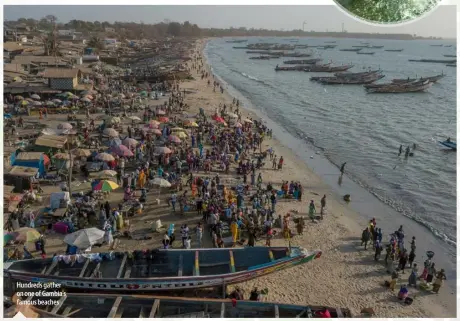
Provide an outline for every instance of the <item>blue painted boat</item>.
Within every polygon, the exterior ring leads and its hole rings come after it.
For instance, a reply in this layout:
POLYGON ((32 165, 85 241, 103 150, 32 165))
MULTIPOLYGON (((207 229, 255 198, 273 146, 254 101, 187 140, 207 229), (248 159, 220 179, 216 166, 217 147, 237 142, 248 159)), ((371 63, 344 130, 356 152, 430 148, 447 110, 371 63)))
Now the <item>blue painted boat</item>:
MULTIPOLYGON (((320 306, 296 305, 291 304, 241 300, 235 301, 228 299, 188 298, 182 297, 135 295, 122 295, 101 293, 97 294, 68 293, 59 300, 59 304, 50 306, 31 306, 31 309, 41 317, 60 318, 179 318, 298 318, 318 317, 318 313, 323 312, 326 308, 332 318, 348 318, 352 317, 349 309, 343 308, 335 308, 320 306)), ((35 301, 47 302, 48 297, 37 297, 35 301)))
POLYGON ((456 150, 456 142, 445 140, 447 141, 439 141, 440 144, 444 146, 453 150, 456 150))
POLYGON ((20 261, 4 263, 4 279, 10 281, 12 287, 11 291, 15 292, 14 285, 17 281, 24 282, 57 283, 69 289, 77 289, 89 291, 102 291, 110 293, 119 292, 127 292, 131 293, 179 290, 213 287, 237 283, 263 276, 279 270, 313 261, 321 256, 321 250, 308 251, 299 247, 246 247, 242 248, 178 249, 157 249, 150 251, 137 251, 129 253, 106 253, 75 256, 60 256, 53 258, 24 260, 20 261), (68 261, 77 259, 73 263, 68 261))

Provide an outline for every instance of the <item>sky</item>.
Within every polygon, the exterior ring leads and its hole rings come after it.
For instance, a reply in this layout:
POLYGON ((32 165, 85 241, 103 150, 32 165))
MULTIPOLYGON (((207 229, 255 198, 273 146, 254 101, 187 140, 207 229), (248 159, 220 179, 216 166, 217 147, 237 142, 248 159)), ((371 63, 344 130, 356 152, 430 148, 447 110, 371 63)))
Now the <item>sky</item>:
POLYGON ((355 20, 333 5, 285 6, 169 6, 162 5, 154 6, 137 5, 127 6, 103 6, 99 5, 91 6, 58 6, 54 5, 38 6, 12 6, 4 5, 4 20, 15 20, 22 17, 39 19, 49 14, 55 15, 59 21, 64 23, 73 19, 91 21, 128 21, 150 23, 156 23, 166 20, 182 22, 188 21, 204 28, 214 27, 219 28, 240 27, 284 30, 301 29, 304 22, 306 22, 305 30, 326 31, 342 31, 342 22, 347 32, 392 33, 400 33, 413 34, 426 37, 431 36, 449 38, 456 38, 456 10, 455 6, 442 5, 426 16, 418 20, 403 25, 395 26, 377 27, 355 20))

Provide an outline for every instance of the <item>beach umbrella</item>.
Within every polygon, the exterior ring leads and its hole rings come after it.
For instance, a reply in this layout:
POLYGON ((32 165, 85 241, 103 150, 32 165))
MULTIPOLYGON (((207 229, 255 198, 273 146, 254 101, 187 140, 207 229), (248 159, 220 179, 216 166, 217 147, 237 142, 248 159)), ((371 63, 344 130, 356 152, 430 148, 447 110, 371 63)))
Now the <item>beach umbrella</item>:
POLYGON ((154 123, 151 123, 144 126, 146 128, 154 129, 158 129, 159 127, 160 126, 154 123))
POLYGON ((70 92, 66 91, 68 92, 63 93, 63 95, 69 97, 74 96, 74 94, 70 92))
POLYGON ((156 114, 160 115, 164 115, 167 113, 165 112, 166 111, 160 110, 156 112, 156 114))
POLYGON ((233 113, 228 113, 227 115, 232 118, 238 118, 238 115, 233 113))
POLYGON ((156 177, 155 179, 154 177, 153 183, 152 181, 153 185, 155 185, 161 187, 171 187, 171 183, 170 183, 166 180, 162 178, 158 177, 156 177))
POLYGON ((111 191, 116 189, 120 186, 116 183, 112 181, 108 180, 102 180, 93 187, 93 190, 100 191, 111 191))
POLYGON ((59 99, 54 99, 53 98, 52 102, 59 104, 63 102, 59 99))
POLYGON ((155 120, 150 120, 149 123, 150 124, 158 127, 161 123, 159 121, 155 120))
POLYGON ((64 123, 60 123, 57 127, 57 129, 65 129, 69 130, 73 128, 73 127, 70 123, 66 122, 62 122, 64 123))
POLYGON ((188 137, 187 133, 183 132, 178 132, 174 134, 176 135, 175 136, 179 137, 181 139, 186 139, 188 137))
POLYGON ((91 151, 87 149, 83 149, 79 148, 72 151, 73 155, 77 156, 78 157, 89 157, 91 155, 91 151))
POLYGON ((138 94, 144 97, 148 96, 148 95, 147 91, 142 91, 138 94))
POLYGON ((66 100, 61 103, 64 105, 68 105, 72 104, 72 102, 67 100, 66 100))
POLYGON ((118 146, 122 144, 122 143, 121 139, 117 138, 114 138, 110 139, 107 143, 107 145, 110 147, 118 146))
POLYGON ((179 127, 175 127, 170 130, 173 132, 185 132, 187 131, 183 128, 179 127))
POLYGON ((161 136, 162 134, 161 130, 157 129, 149 129, 148 131, 158 136, 161 136))
POLYGON ((138 142, 138 141, 132 138, 131 138, 128 137, 123 140, 123 145, 128 146, 126 147, 137 146, 138 142))
POLYGON ((49 106, 55 106, 55 103, 52 101, 47 101, 43 103, 46 105, 49 106))
POLYGON ((117 174, 117 172, 113 170, 103 170, 102 172, 98 173, 98 177, 115 177, 117 174))
POLYGON ((137 116, 130 116, 127 118, 133 121, 141 121, 141 119, 137 116))
POLYGON ((102 132, 106 135, 110 137, 118 137, 119 135, 119 134, 115 129, 111 128, 107 128, 102 132))
POLYGON ((29 97, 24 99, 29 102, 33 102, 34 100, 31 98, 29 97))
POLYGON ((37 241, 40 237, 41 234, 36 230, 33 228, 26 227, 22 227, 12 233, 15 241, 21 242, 24 243, 29 242, 33 242, 37 241))
POLYGON ((115 124, 122 122, 120 121, 122 120, 118 117, 112 116, 106 116, 102 118, 104 119, 106 123, 115 124))
POLYGON ((165 123, 169 121, 169 118, 167 117, 159 117, 158 120, 160 123, 165 123))
POLYGON ((39 100, 41 99, 39 95, 35 94, 34 94, 30 96, 32 99, 39 100))
POLYGON ((129 150, 129 148, 123 145, 117 145, 119 146, 115 146, 111 147, 110 151, 115 154, 119 156, 127 157, 131 157, 135 155, 129 150))
POLYGON ((214 120, 219 123, 223 123, 226 121, 221 117, 215 117, 214 120))
POLYGON ((166 147, 156 147, 154 151, 156 152, 154 153, 161 154, 169 154, 173 152, 168 148, 166 147))
POLYGON ((170 135, 168 138, 169 141, 176 143, 181 143, 181 142, 180 138, 174 135, 170 135))
POLYGON ((26 100, 22 100, 20 103, 20 105, 25 106, 29 104, 30 103, 26 100))
POLYGON ((237 128, 241 128, 242 126, 242 124, 238 122, 236 123, 235 123, 234 127, 237 128))
POLYGON ((245 119, 244 122, 248 123, 253 124, 253 121, 249 119, 245 119))
POLYGON ((92 100, 95 98, 93 96, 88 94, 89 95, 85 95, 84 98, 86 98, 92 100))
POLYGON ((95 244, 101 241, 105 234, 105 232, 97 228, 92 227, 92 228, 83 229, 67 235, 64 239, 64 242, 72 246, 82 249, 86 249, 95 244))
POLYGON ((80 98, 79 97, 74 95, 75 96, 69 96, 68 99, 75 100, 79 100, 80 98))
POLYGON ((42 106, 42 102, 38 101, 34 101, 31 103, 35 106, 42 106))
POLYGON ((90 102, 92 101, 88 98, 86 97, 83 98, 81 98, 80 101, 89 103, 90 102))
POLYGON ((190 127, 199 127, 199 125, 195 122, 190 122, 192 121, 188 122, 185 126, 190 127))
POLYGON ((107 153, 100 153, 98 154, 94 157, 98 160, 105 161, 103 162, 113 161, 115 158, 111 155, 107 153))
POLYGON ((19 100, 24 100, 24 97, 20 95, 16 96, 15 95, 14 99, 19 100))

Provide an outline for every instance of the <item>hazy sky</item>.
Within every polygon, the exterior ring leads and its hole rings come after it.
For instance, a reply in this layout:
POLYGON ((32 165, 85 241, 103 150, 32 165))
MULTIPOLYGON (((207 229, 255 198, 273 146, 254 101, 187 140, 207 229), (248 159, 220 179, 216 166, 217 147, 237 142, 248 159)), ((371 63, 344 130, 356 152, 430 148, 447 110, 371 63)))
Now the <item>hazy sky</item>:
POLYGON ((219 28, 238 27, 276 29, 301 29, 305 20, 307 24, 305 30, 328 31, 341 31, 343 22, 348 32, 406 33, 424 36, 433 36, 451 38, 456 38, 456 7, 443 5, 436 9, 427 16, 417 21, 395 27, 376 27, 355 21, 334 6, 99 6, 62 6, 49 5, 45 6, 4 6, 4 20, 14 20, 21 17, 39 19, 48 14, 52 14, 58 17, 59 22, 66 22, 73 19, 97 21, 129 21, 149 23, 161 22, 166 19, 182 22, 187 20, 202 27, 214 27, 219 28))

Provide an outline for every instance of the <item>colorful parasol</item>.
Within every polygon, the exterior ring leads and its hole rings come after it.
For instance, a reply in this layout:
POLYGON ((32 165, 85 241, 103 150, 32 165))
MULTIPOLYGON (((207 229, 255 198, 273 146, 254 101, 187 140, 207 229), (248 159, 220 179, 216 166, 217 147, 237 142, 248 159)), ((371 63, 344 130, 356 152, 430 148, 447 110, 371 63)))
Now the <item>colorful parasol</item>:
POLYGON ((151 124, 155 126, 155 125, 158 126, 160 125, 160 122, 155 120, 150 120, 149 124, 151 124))
POLYGON ((34 94, 30 96, 32 99, 39 100, 41 99, 39 95, 35 94, 34 94))
POLYGON ((160 154, 169 154, 173 152, 169 149, 170 148, 165 147, 156 147, 155 149, 155 153, 160 154))
POLYGON ((118 184, 112 181, 107 180, 103 180, 94 186, 93 190, 100 191, 111 191, 116 189, 120 186, 118 184))
POLYGON ((169 120, 169 118, 167 117, 159 117, 158 120, 159 122, 164 123, 168 122, 169 120))
POLYGON ((76 149, 72 152, 75 156, 80 157, 89 157, 91 155, 91 151, 87 149, 83 149, 79 148, 80 149, 76 149))
POLYGON ((119 135, 119 134, 115 129, 111 128, 106 128, 108 129, 105 129, 103 133, 106 135, 110 137, 118 137, 119 135))
POLYGON ((123 140, 123 145, 127 146, 128 147, 132 147, 137 146, 138 142, 138 141, 132 138, 131 138, 128 137, 123 140))
POLYGON ((174 143, 181 143, 181 142, 180 138, 174 135, 170 135, 168 138, 168 140, 174 143))
POLYGON ((98 153, 100 154, 96 155, 95 159, 100 160, 105 162, 112 161, 115 159, 113 156, 107 153, 98 153))
POLYGON ((110 152, 111 152, 119 156, 127 157, 131 157, 135 155, 129 150, 129 148, 123 145, 117 145, 119 146, 115 146, 111 147, 110 152))
POLYGON ((188 136, 186 132, 179 132, 175 133, 175 136, 179 137, 181 139, 186 139, 188 136))
POLYGON ((34 242, 38 240, 40 238, 41 234, 36 230, 32 228, 26 227, 22 227, 12 233, 15 241, 26 243, 27 242, 34 242))
POLYGON ((73 128, 73 127, 70 123, 66 122, 62 123, 57 126, 57 129, 65 129, 69 130, 73 128))

